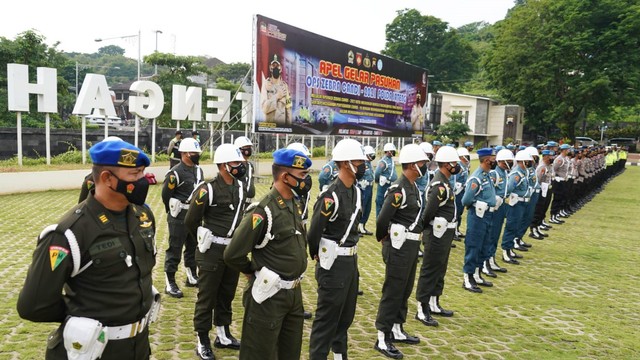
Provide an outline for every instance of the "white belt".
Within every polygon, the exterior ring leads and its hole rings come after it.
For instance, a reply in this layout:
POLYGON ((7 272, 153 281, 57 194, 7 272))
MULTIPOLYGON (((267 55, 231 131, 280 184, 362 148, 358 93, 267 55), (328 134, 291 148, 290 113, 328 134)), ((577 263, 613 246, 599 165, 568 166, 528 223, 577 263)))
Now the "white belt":
POLYGON ((557 175, 554 179, 555 181, 560 182, 564 181, 566 180, 562 177, 558 177, 557 175))
POLYGON ((301 276, 297 279, 289 281, 281 280, 280 280, 278 285, 280 289, 293 289, 299 286, 303 276, 301 276))
POLYGON ((495 207, 490 207, 488 208, 489 212, 494 212, 498 209, 495 207))
POLYGON ((356 255, 357 251, 357 245, 352 246, 354 247, 337 247, 336 252, 337 255, 340 256, 352 256, 356 255))
POLYGON ((535 189, 535 193, 540 193, 541 189, 535 189))
POLYGON ((530 198, 528 197, 518 197, 518 201, 525 202, 529 202, 530 200, 530 198))
MULTIPOLYGON (((447 228, 449 229, 453 229, 457 228, 457 222, 450 222, 447 224, 447 228)), ((433 221, 430 221, 429 224, 433 226, 433 221)))
POLYGON ((150 310, 142 319, 138 321, 131 324, 120 326, 108 326, 108 340, 117 340, 131 338, 135 336, 143 331, 147 325, 150 314, 150 310))
POLYGON ((212 235, 211 237, 212 239, 212 243, 223 245, 229 245, 231 238, 225 238, 212 235))
POLYGON ((406 231, 406 239, 408 240, 412 240, 417 241, 421 240, 420 237, 421 234, 419 233, 415 233, 406 231))

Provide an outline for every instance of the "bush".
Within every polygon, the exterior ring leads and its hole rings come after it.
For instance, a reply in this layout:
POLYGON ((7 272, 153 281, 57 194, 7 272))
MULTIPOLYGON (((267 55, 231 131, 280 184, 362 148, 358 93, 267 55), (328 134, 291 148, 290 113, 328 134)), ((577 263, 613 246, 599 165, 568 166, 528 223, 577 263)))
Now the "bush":
POLYGON ((315 158, 321 158, 325 157, 325 146, 321 146, 323 147, 314 147, 312 151, 312 157, 315 158))

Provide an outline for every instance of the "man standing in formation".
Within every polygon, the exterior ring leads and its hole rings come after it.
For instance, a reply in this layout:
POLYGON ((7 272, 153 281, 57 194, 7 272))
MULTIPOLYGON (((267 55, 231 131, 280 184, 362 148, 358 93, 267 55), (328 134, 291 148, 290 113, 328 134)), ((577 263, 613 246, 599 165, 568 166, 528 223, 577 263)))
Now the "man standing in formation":
POLYGON ((272 167, 273 183, 271 191, 258 203, 247 208, 241 223, 234 233, 231 241, 224 252, 224 260, 227 265, 248 277, 249 283, 243 294, 243 303, 245 310, 242 329, 242 343, 239 356, 240 360, 287 359, 299 359, 301 354, 303 323, 303 305, 300 281, 307 267, 307 250, 306 231, 301 218, 302 210, 300 202, 294 199, 294 192, 300 196, 310 189, 309 168, 312 162, 304 153, 291 149, 279 149, 273 153, 273 163, 272 167))
POLYGON ((192 197, 184 222, 189 234, 197 240, 198 244, 195 255, 199 270, 198 291, 194 314, 194 327, 197 334, 197 346, 196 351, 201 360, 215 360, 208 334, 214 323, 217 335, 214 345, 218 348, 228 348, 236 350, 240 349, 240 342, 232 336, 229 329, 232 319, 232 301, 235 295, 239 275, 238 271, 225 265, 223 257, 224 250, 230 242, 234 231, 242 218, 247 193, 245 185, 238 179, 244 179, 246 171, 245 160, 237 147, 231 144, 221 144, 215 151, 214 162, 217 166, 218 174, 213 180, 199 186, 192 197))
POLYGON ((170 142, 167 149, 167 152, 170 157, 170 169, 179 164, 181 160, 179 149, 180 144, 183 136, 182 130, 176 130, 174 138, 170 142))
POLYGON ((384 157, 379 161, 374 174, 375 181, 378 185, 376 199, 376 217, 379 214, 384 198, 387 189, 393 182, 397 180, 397 175, 393 159, 396 154, 396 146, 392 143, 386 143, 383 147, 384 157))
POLYGON ((248 137, 242 136, 235 139, 234 144, 240 151, 244 159, 245 166, 246 172, 240 180, 244 184, 247 194, 245 199, 245 203, 250 204, 255 196, 255 188, 254 177, 255 169, 254 165, 249 161, 253 153, 253 145, 248 137))
POLYGON ((365 163, 367 159, 359 142, 352 139, 344 139, 337 143, 332 152, 332 158, 336 163, 339 170, 337 179, 328 186, 327 190, 322 192, 315 203, 308 234, 309 252, 312 258, 318 261, 316 265, 316 279, 318 284, 316 314, 311 331, 309 349, 309 360, 326 360, 330 350, 335 354, 334 359, 346 359, 348 348, 348 330, 355 316, 359 277, 357 259, 357 245, 359 238, 357 226, 361 216, 361 191, 355 184, 364 176, 366 169, 365 163))
POLYGON ((152 285, 152 271, 156 261, 155 241, 156 223, 152 211, 144 205, 149 185, 143 170, 150 165, 150 160, 142 150, 121 140, 100 142, 89 150, 95 187, 86 200, 72 208, 56 225, 47 226, 40 234, 24 284, 17 301, 17 309, 21 318, 36 322, 58 322, 62 324, 48 337, 45 358, 50 359, 76 359, 91 353, 103 360, 146 359, 150 358, 149 324, 156 319, 159 309, 159 294, 152 285))
POLYGON ((418 345, 420 341, 418 337, 407 334, 403 328, 408 313, 408 300, 413 290, 418 259, 418 253, 423 227, 423 223, 421 217, 423 200, 415 181, 427 172, 427 157, 418 144, 410 144, 403 147, 400 152, 399 161, 402 166, 402 174, 398 180, 391 185, 387 191, 384 202, 377 220, 376 235, 377 240, 382 242, 382 258, 386 266, 384 282, 375 325, 378 332, 378 339, 373 347, 387 357, 398 359, 403 357, 403 353, 392 344, 396 342, 418 345))
POLYGON ((365 227, 370 215, 372 205, 374 178, 372 164, 371 162, 375 159, 376 155, 374 148, 370 146, 364 146, 364 152, 367 158, 365 162, 366 169, 363 178, 357 182, 362 192, 362 216, 358 225, 358 230, 361 235, 370 235, 374 234, 365 227))
POLYGON ((167 221, 169 229, 169 242, 165 255, 165 263, 164 267, 166 284, 165 292, 169 295, 176 298, 182 298, 183 294, 177 284, 175 276, 181 259, 181 254, 184 246, 184 261, 187 278, 186 284, 189 288, 197 286, 198 281, 195 257, 196 239, 187 230, 184 224, 184 219, 191 200, 192 194, 204 179, 203 171, 199 166, 200 155, 201 151, 199 143, 194 138, 188 138, 181 141, 179 150, 181 157, 181 163, 175 166, 166 174, 162 190, 162 198, 167 214, 167 221))
POLYGON ((529 199, 527 195, 529 192, 529 180, 527 176, 527 163, 533 160, 527 151, 518 151, 515 156, 515 164, 509 175, 507 180, 512 191, 509 197, 509 201, 506 216, 506 223, 502 239, 503 261, 510 264, 519 264, 518 258, 523 257, 513 251, 514 245, 518 236, 520 229, 521 220, 524 214, 529 199))

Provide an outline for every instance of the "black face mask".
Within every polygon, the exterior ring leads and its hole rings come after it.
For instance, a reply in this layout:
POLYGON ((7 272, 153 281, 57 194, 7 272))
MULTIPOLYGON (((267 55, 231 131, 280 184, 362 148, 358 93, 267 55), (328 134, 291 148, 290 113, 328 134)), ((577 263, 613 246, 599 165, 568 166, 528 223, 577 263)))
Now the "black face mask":
POLYGON ((249 147, 249 148, 240 149, 243 155, 243 156, 248 157, 250 157, 252 154, 252 148, 249 147))
POLYGON ((450 167, 449 172, 453 175, 460 173, 462 169, 461 168, 460 164, 456 164, 456 166, 455 167, 451 167, 451 165, 449 165, 450 167))
POLYGON ((312 177, 308 175, 304 178, 299 178, 295 176, 290 173, 286 173, 297 181, 295 185, 288 183, 287 184, 297 196, 302 197, 306 196, 309 191, 311 190, 312 186, 312 177))
POLYGON ((200 158, 200 154, 193 154, 195 155, 190 155, 190 160, 194 163, 192 164, 198 165, 199 163, 200 158))
POLYGON ((281 72, 279 68, 275 68, 272 70, 272 74, 274 78, 279 78, 281 72))
POLYGON ((357 166, 355 175, 356 179, 356 180, 360 180, 364 177, 366 170, 366 165, 363 161, 363 163, 357 166))
POLYGON ((246 167, 244 163, 239 163, 239 165, 235 166, 233 166, 226 164, 226 168, 227 170, 234 178, 239 179, 243 178, 246 173, 246 167))
POLYGON ((419 171, 419 173, 420 177, 424 176, 427 172, 428 168, 428 163, 426 162, 421 166, 417 166, 417 164, 416 163, 416 167, 419 171))
POLYGON ((113 188, 112 190, 119 193, 123 194, 129 202, 138 205, 144 205, 147 195, 149 187, 149 182, 144 176, 137 180, 132 182, 124 181, 117 177, 114 173, 109 172, 118 180, 115 191, 113 188))
POLYGON ((371 161, 375 160, 376 156, 377 155, 373 154, 371 155, 367 155, 367 156, 369 160, 370 161, 371 161))
POLYGON ((396 151, 390 151, 390 155, 393 157, 397 156, 396 155, 396 151))

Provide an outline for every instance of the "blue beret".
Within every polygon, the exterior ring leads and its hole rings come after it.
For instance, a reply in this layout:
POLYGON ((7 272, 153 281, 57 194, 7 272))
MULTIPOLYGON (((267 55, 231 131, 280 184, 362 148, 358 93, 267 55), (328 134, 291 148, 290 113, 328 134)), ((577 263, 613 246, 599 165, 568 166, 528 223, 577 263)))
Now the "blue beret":
POLYGON ((511 150, 515 149, 515 145, 511 144, 509 144, 505 147, 509 150, 511 150))
POLYGON ((553 147, 558 146, 558 143, 554 141, 548 141, 546 145, 546 146, 553 147))
POLYGON ((110 141, 103 141, 96 144, 89 149, 89 153, 93 164, 105 166, 130 167, 130 168, 144 166, 146 167, 150 165, 150 159, 142 150, 127 142, 120 140, 114 140, 110 141))
POLYGON ((432 143, 433 146, 442 146, 442 143, 440 141, 436 140, 435 139, 432 143))
POLYGON ((553 151, 551 150, 542 150, 541 155, 543 156, 552 155, 553 151))
POLYGON ((495 149, 497 151, 499 151, 505 148, 504 146, 500 145, 498 146, 496 146, 495 149))
POLYGON ((469 147, 474 146, 473 142, 469 141, 465 142, 464 145, 465 147, 469 147))
POLYGON ((482 148, 477 151, 478 156, 481 157, 493 155, 495 155, 494 149, 490 148, 482 148))
POLYGON ((312 164, 312 162, 305 154, 298 150, 281 148, 277 150, 273 153, 274 164, 287 167, 302 169, 308 169, 312 164))
POLYGON ((568 144, 562 144, 562 146, 561 144, 559 148, 562 150, 569 149, 572 147, 568 144))
POLYGON ((519 150, 525 150, 526 148, 526 146, 522 145, 520 145, 519 148, 519 150))

